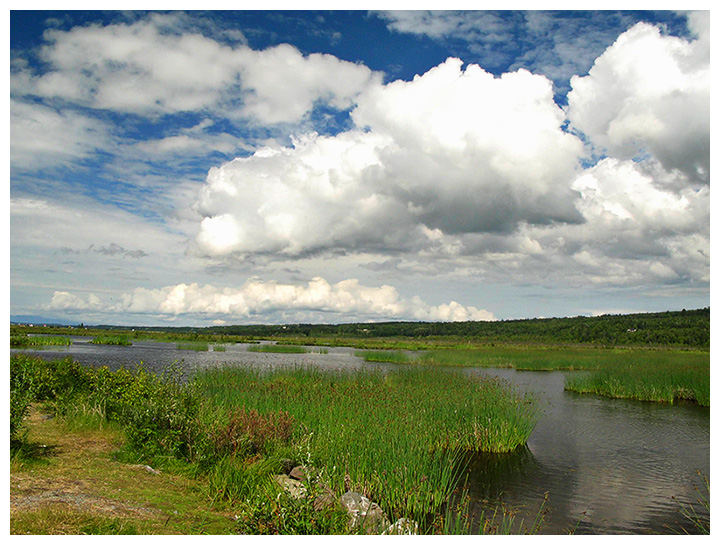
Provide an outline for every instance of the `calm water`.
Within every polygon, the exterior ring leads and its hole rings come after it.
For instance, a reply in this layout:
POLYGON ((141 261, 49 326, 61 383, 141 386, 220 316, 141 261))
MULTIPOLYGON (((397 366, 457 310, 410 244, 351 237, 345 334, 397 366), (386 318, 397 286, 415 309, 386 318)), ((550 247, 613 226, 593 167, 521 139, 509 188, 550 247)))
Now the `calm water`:
MULTIPOLYGON (((698 491, 707 492, 698 471, 709 477, 710 409, 689 405, 671 405, 610 399, 564 392, 564 374, 560 372, 523 372, 495 369, 465 369, 467 373, 486 374, 503 378, 520 390, 533 393, 542 408, 542 415, 525 448, 511 455, 495 456, 475 456, 468 461, 467 484, 474 511, 490 508, 500 501, 516 513, 516 520, 530 526, 548 495, 543 533, 564 533, 572 529, 577 533, 672 533, 693 532, 693 528, 679 512, 679 503, 693 503, 696 510, 707 518, 710 514, 697 504, 698 491)), ((142 361, 149 370, 158 371, 177 360, 189 371, 219 365, 244 365, 270 368, 282 366, 316 366, 328 369, 394 368, 391 364, 368 364, 355 356, 355 348, 329 347, 328 353, 282 354, 246 352, 248 345, 227 345, 226 352, 200 352, 177 350, 173 343, 139 342, 130 347, 91 345, 88 338, 76 337, 72 346, 36 351, 47 359, 70 355, 83 364, 131 367, 142 361)))

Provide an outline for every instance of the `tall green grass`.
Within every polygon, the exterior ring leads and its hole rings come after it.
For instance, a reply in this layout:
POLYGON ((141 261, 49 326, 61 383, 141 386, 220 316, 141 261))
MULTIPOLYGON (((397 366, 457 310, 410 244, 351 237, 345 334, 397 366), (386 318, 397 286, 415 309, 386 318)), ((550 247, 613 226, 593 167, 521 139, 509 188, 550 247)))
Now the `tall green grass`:
POLYGON ((14 348, 36 347, 49 346, 67 346, 72 344, 72 340, 67 337, 44 335, 28 336, 30 335, 11 335, 10 340, 10 346, 14 348))
POLYGON ((370 496, 393 518, 409 516, 423 523, 441 512, 453 491, 462 465, 461 454, 468 450, 499 452, 509 451, 525 443, 536 422, 536 407, 529 398, 515 393, 503 382, 480 377, 468 378, 452 372, 411 369, 384 374, 377 372, 334 373, 308 369, 282 369, 264 372, 238 368, 221 368, 202 371, 195 378, 201 396, 208 400, 206 418, 210 422, 221 420, 238 407, 256 409, 260 414, 286 411, 297 425, 293 444, 301 445, 301 458, 309 457, 312 465, 323 468, 325 481, 335 490, 344 491, 348 485, 370 496))
POLYGON ((201 351, 205 352, 209 350, 209 343, 202 341, 193 341, 189 342, 180 342, 176 343, 176 349, 181 350, 201 351))
POLYGON ((702 366, 697 366, 678 364, 670 364, 650 366, 639 363, 623 363, 615 366, 589 372, 574 374, 566 378, 565 390, 600 395, 608 397, 672 403, 682 400, 694 401, 703 406, 710 406, 710 382, 709 369, 702 366))
POLYGON ((274 353, 306 353, 307 349, 301 346, 280 344, 262 344, 260 345, 247 346, 247 351, 251 352, 274 353))
POLYGON ((360 357, 367 362, 385 362, 403 364, 411 363, 411 357, 405 352, 393 350, 368 350, 366 351, 360 351, 355 353, 356 357, 360 357))
POLYGON ((516 346, 501 345, 470 349, 451 349, 426 351, 413 358, 404 352, 392 351, 371 351, 357 353, 367 361, 444 366, 511 368, 519 370, 538 371, 560 370, 589 372, 569 375, 566 381, 566 389, 582 393, 590 393, 612 397, 671 403, 681 399, 696 401, 699 405, 710 406, 709 351, 641 349, 606 349, 600 348, 516 346))
POLYGON ((94 344, 128 346, 133 345, 127 335, 103 335, 94 337, 90 342, 94 344))

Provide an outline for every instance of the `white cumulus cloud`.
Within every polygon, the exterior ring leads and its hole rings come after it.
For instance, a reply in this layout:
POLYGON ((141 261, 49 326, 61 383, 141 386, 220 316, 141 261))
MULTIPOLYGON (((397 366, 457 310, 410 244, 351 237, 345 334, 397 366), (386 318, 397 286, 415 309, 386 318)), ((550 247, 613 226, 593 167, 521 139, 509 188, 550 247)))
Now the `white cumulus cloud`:
POLYGON ((304 135, 295 139, 291 147, 264 149, 211 170, 196 207, 203 218, 197 240, 200 250, 211 255, 280 252, 293 255, 325 249, 360 251, 377 248, 401 250, 417 249, 434 244, 445 234, 513 231, 521 222, 532 224, 582 221, 572 202, 577 195, 571 188, 583 147, 579 139, 561 130, 565 115, 553 101, 552 85, 546 78, 521 70, 496 78, 475 64, 463 69, 459 59, 451 59, 409 82, 400 81, 368 87, 357 99, 357 107, 351 114, 357 128, 334 136, 304 135))
POLYGON ((588 75, 571 79, 572 90, 568 95, 568 116, 573 126, 583 132, 596 146, 617 158, 624 159, 650 154, 659 160, 667 171, 680 170, 692 182, 709 183, 710 87, 709 43, 703 27, 704 16, 696 13, 691 22, 700 38, 690 41, 676 37, 662 35, 657 27, 644 23, 639 23, 621 35, 595 62, 588 75))
POLYGON ((350 279, 331 284, 321 277, 315 277, 305 285, 299 284, 284 284, 273 281, 249 280, 239 288, 221 288, 210 285, 188 284, 183 283, 156 289, 138 288, 119 297, 119 303, 102 302, 94 293, 84 297, 64 291, 56 291, 46 308, 56 310, 84 310, 108 308, 118 312, 165 315, 189 314, 211 316, 224 316, 237 319, 267 314, 278 311, 313 311, 348 316, 377 319, 409 319, 451 321, 495 320, 491 312, 471 306, 464 306, 454 301, 436 306, 427 304, 417 296, 405 301, 393 286, 385 285, 377 287, 364 286, 355 279, 350 279))

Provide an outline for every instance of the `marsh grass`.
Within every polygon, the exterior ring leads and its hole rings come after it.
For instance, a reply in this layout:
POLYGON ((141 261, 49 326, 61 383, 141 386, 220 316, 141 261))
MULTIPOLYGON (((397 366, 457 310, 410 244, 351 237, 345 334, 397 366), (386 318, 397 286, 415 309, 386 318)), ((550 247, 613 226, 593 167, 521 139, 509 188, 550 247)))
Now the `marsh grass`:
POLYGON ((226 346, 221 344, 213 344, 212 347, 212 351, 215 352, 225 352, 226 350, 226 346))
POLYGON ((565 389, 582 393, 589 393, 611 397, 673 403, 682 400, 694 401, 703 406, 710 406, 709 353, 705 351, 630 349, 612 349, 568 347, 506 346, 488 346, 482 348, 434 350, 422 352, 416 357, 411 357, 405 353, 391 350, 360 352, 356 354, 368 361, 437 366, 512 368, 525 371, 550 371, 555 370, 587 372, 568 374, 565 389))
POLYGON ((72 340, 68 337, 45 335, 35 335, 31 336, 27 335, 11 335, 10 340, 10 346, 14 348, 36 347, 49 346, 68 346, 72 344, 72 340))
POLYGON ((189 342, 180 342, 176 343, 176 349, 181 350, 186 350, 207 352, 209 349, 209 343, 202 341, 193 341, 189 342))
POLYGON ((696 402, 702 406, 710 406, 710 384, 709 369, 705 366, 670 362, 651 366, 638 363, 623 362, 610 367, 583 373, 574 374, 566 378, 565 390, 593 394, 609 397, 671 403, 685 400, 696 402))
POLYGON ((262 344, 258 345, 247 346, 247 351, 251 352, 272 353, 306 353, 307 349, 303 346, 282 344, 262 344))
POLYGON ((394 350, 369 350, 365 351, 359 351, 355 353, 356 356, 361 358, 367 362, 385 362, 403 364, 411 363, 412 359, 406 352, 394 350))
POLYGON ((131 340, 125 335, 106 335, 104 336, 97 336, 93 338, 90 342, 93 344, 112 345, 124 346, 128 346, 132 345, 131 340))
POLYGON ((348 488, 360 491, 381 505, 391 518, 409 516, 426 527, 443 508, 453 491, 463 462, 461 454, 468 450, 500 452, 509 451, 524 443, 535 425, 536 409, 531 400, 510 390, 507 384, 491 379, 468 377, 433 369, 423 370, 409 369, 386 374, 375 372, 332 373, 309 369, 280 369, 266 372, 235 368, 202 370, 196 377, 197 390, 209 401, 204 419, 209 422, 223 422, 239 408, 252 409, 261 414, 284 412, 294 421, 292 444, 302 452, 295 457, 309 457, 312 465, 324 468, 327 485, 340 493, 348 488))

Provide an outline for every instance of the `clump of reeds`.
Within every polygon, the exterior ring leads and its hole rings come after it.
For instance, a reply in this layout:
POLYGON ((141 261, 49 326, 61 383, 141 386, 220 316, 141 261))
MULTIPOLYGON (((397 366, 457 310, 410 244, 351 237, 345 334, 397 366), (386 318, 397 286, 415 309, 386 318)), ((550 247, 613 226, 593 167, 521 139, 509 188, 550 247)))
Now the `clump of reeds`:
POLYGON ((68 337, 44 335, 28 336, 30 335, 12 335, 10 338, 10 346, 14 348, 49 346, 67 346, 72 344, 72 340, 68 337))
POLYGON ((93 338, 90 342, 93 344, 114 345, 124 346, 128 346, 133 345, 129 338, 125 335, 115 335, 111 336, 107 335, 108 336, 97 336, 93 338))
POLYGON ((315 465, 324 468, 327 485, 341 493, 349 486, 371 497, 392 517, 409 516, 424 524, 440 513, 454 489, 462 463, 461 453, 468 450, 498 452, 509 451, 525 443, 536 422, 536 409, 531 400, 514 392, 505 382, 479 377, 469 377, 436 369, 422 370, 412 368, 385 374, 378 372, 333 373, 310 369, 281 369, 264 372, 239 368, 207 369, 196 376, 197 387, 218 416, 206 415, 211 421, 239 408, 265 414, 284 412, 294 421, 294 444, 302 444, 315 465))
POLYGON ((253 352, 274 353, 306 353, 307 349, 303 346, 280 344, 262 344, 258 345, 248 346, 247 351, 253 352))
POLYGON ((566 378, 565 389, 581 393, 587 393, 611 397, 670 403, 674 403, 682 400, 693 401, 703 406, 710 406, 710 387, 709 370, 700 366, 696 366, 668 363, 664 365, 651 366, 631 363, 617 365, 588 372, 575 374, 566 378))
POLYGON ((412 363, 412 359, 406 352, 394 350, 368 350, 364 351, 359 351, 354 354, 358 357, 360 357, 367 362, 384 362, 402 364, 412 363))
POLYGON ((189 341, 187 342, 180 342, 176 343, 176 349, 181 350, 201 351, 205 352, 209 350, 209 345, 207 342, 197 341, 189 341))

